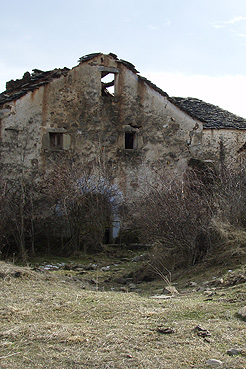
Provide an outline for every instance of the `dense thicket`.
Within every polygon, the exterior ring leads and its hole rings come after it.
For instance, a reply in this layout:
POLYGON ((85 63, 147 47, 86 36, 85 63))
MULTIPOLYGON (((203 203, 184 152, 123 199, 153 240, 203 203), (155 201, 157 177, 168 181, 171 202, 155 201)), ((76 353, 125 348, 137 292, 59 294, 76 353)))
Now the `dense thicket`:
POLYGON ((158 269, 167 268, 173 270, 178 267, 184 267, 195 264, 205 259, 210 259, 214 262, 226 262, 233 256, 239 256, 246 253, 246 174, 245 167, 226 167, 215 168, 211 167, 189 169, 182 178, 175 178, 170 181, 163 176, 157 176, 153 184, 149 184, 145 192, 135 201, 131 216, 132 224, 137 228, 141 241, 152 245, 152 262, 158 269))
POLYGON ((26 259, 28 254, 55 254, 66 255, 74 253, 99 251, 104 241, 105 233, 110 227, 121 200, 121 194, 117 187, 110 184, 105 171, 100 167, 80 167, 64 165, 59 165, 52 172, 46 173, 42 176, 31 177, 27 175, 14 180, 4 180, 0 185, 0 250, 4 256, 10 256, 14 253, 18 253, 22 259, 26 259))
POLYGON ((65 255, 83 252, 95 252, 101 250, 105 240, 105 232, 111 228, 114 218, 119 216, 119 208, 127 209, 125 223, 139 237, 140 242, 151 245, 152 264, 160 268, 168 266, 168 270, 195 264, 203 260, 224 261, 233 256, 239 256, 246 252, 246 171, 244 166, 221 167, 217 168, 196 166, 187 170, 183 176, 169 180, 163 175, 155 175, 154 181, 146 182, 145 190, 127 207, 122 206, 123 196, 117 187, 111 184, 107 172, 102 166, 86 167, 69 166, 60 164, 54 171, 42 175, 38 174, 30 176, 21 174, 17 180, 3 180, 0 184, 0 250, 6 258, 18 253, 24 261, 30 253, 65 255))

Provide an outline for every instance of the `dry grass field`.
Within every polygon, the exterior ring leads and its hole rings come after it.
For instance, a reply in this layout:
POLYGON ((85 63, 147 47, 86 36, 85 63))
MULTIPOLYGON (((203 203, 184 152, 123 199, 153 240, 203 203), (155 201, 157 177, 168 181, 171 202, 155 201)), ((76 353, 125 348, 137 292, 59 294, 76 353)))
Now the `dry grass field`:
MULTIPOLYGON (((0 262, 0 285, 1 289, 0 312, 0 368, 26 368, 80 368, 121 369, 134 368, 151 369, 208 368, 207 360, 214 359, 222 361, 220 368, 246 369, 246 322, 237 315, 239 309, 246 305, 246 283, 213 287, 208 291, 191 287, 184 288, 186 278, 178 277, 175 286, 180 293, 170 297, 156 299, 152 297, 160 293, 161 281, 145 283, 138 286, 142 291, 136 292, 127 292, 127 289, 100 289, 100 282, 105 274, 94 271, 82 274, 77 274, 63 270, 52 271, 36 270, 32 268, 16 266, 10 263, 0 262), (227 351, 233 348, 242 349, 240 354, 233 356, 228 355, 227 351), (85 285, 82 280, 94 277, 98 283, 85 285), (198 335, 198 331, 193 329, 198 325, 204 327, 204 335, 198 335)), ((201 274, 195 277, 200 285, 206 276, 201 274)), ((245 276, 245 267, 234 273, 245 276)))

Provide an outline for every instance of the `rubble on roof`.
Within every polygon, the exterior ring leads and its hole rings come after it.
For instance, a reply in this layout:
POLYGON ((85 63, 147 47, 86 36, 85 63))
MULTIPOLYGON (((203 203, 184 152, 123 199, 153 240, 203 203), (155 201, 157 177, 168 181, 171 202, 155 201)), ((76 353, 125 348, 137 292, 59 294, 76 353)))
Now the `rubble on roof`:
POLYGON ((102 55, 102 53, 100 52, 96 52, 98 53, 94 53, 88 54, 79 58, 78 62, 80 63, 88 61, 100 55, 102 55))
POLYGON ((109 56, 113 57, 115 60, 119 60, 118 59, 117 55, 111 52, 110 51, 109 56))
MULTIPOLYGON (((136 70, 135 66, 131 63, 125 60, 121 59, 119 60, 116 54, 115 54, 111 52, 108 55, 115 59, 116 60, 121 63, 126 67, 135 73, 139 73, 140 72, 136 70)), ((103 55, 103 53, 99 52, 98 53, 94 53, 88 54, 79 58, 78 62, 81 63, 86 62, 98 56, 103 55)))
POLYGON ((48 83, 54 79, 59 78, 62 76, 66 76, 69 70, 70 69, 65 67, 62 69, 56 69, 49 71, 44 71, 37 69, 33 69, 33 73, 31 74, 28 72, 24 73, 22 79, 13 80, 6 82, 6 91, 0 94, 0 107, 7 102, 13 101, 18 99, 23 96, 29 92, 34 90, 48 83))
POLYGON ((219 107, 209 103, 207 103, 199 99, 193 98, 171 97, 170 101, 182 110, 184 111, 192 117, 199 120, 203 122, 203 127, 209 129, 221 129, 225 128, 236 129, 246 129, 246 119, 243 118, 224 110, 219 107))
MULTIPOLYGON (((209 128, 216 129, 228 128, 233 129, 246 129, 246 119, 233 114, 216 106, 195 98, 169 97, 169 95, 147 79, 139 75, 138 72, 133 64, 123 59, 118 59, 117 55, 113 53, 107 54, 118 62, 122 64, 134 73, 138 74, 138 78, 143 81, 149 86, 166 98, 180 109, 185 112, 190 116, 203 122, 203 127, 209 129, 209 128)), ((6 83, 6 91, 0 94, 0 107, 7 102, 13 101, 18 99, 29 92, 34 90, 48 83, 54 79, 62 76, 66 76, 69 70, 67 67, 62 69, 56 69, 49 71, 44 71, 37 69, 33 69, 33 73, 26 72, 23 76, 22 79, 12 80, 6 83)), ((87 62, 98 56, 103 55, 103 53, 99 52, 98 53, 94 53, 83 56, 77 61, 80 63, 87 62)))
POLYGON ((131 63, 125 60, 121 59, 118 61, 123 64, 125 67, 129 69, 135 73, 139 73, 140 72, 136 70, 135 66, 131 63))

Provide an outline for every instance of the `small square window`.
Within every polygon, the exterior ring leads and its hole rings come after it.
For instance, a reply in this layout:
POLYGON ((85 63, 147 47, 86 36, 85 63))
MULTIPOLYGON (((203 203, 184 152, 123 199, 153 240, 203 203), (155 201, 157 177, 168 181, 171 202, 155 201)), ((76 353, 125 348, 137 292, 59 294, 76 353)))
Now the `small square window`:
POLYGON ((50 148, 53 149, 62 149, 63 147, 63 133, 58 133, 50 132, 49 134, 50 144, 50 148))
POLYGON ((125 149, 135 149, 136 147, 136 133, 134 132, 125 132, 125 149))

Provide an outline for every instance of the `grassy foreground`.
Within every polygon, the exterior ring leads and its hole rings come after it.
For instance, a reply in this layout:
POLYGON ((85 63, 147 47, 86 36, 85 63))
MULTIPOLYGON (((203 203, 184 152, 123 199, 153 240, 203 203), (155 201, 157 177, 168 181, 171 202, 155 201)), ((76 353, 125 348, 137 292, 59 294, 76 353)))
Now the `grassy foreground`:
POLYGON ((132 368, 163 368, 167 369, 190 368, 207 368, 206 362, 209 358, 223 361, 221 368, 246 369, 246 352, 235 356, 229 356, 226 351, 236 347, 246 349, 246 323, 237 316, 238 309, 246 305, 246 283, 214 290, 210 297, 201 292, 187 287, 183 292, 168 299, 155 299, 145 291, 143 294, 82 289, 80 282, 66 278, 65 274, 54 272, 36 272, 29 268, 24 268, 0 262, 1 288, 0 313, 0 368, 107 368, 121 369, 132 368), (212 336, 200 337, 194 329, 198 324, 207 329, 212 336), (167 334, 163 333, 164 328, 173 328, 173 333, 167 334))

